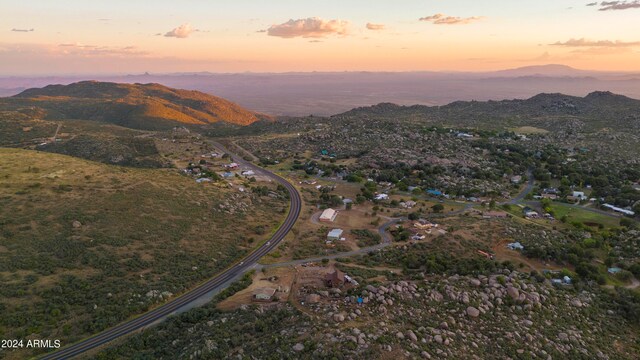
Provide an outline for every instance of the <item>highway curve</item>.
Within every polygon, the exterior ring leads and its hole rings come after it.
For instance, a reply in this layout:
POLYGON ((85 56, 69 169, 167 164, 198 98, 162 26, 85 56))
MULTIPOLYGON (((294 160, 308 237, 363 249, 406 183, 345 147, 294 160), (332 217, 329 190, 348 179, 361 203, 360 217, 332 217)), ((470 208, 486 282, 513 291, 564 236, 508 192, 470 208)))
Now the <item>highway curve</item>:
MULTIPOLYGON (((134 318, 79 342, 42 356, 42 360, 73 358, 123 336, 130 334, 168 316, 187 305, 194 302, 208 293, 219 288, 228 281, 243 273, 256 264, 259 259, 277 246, 289 232, 299 217, 301 206, 301 198, 296 188, 283 178, 275 174, 234 156, 234 160, 246 167, 250 167, 255 171, 267 175, 286 188, 290 196, 290 209, 284 222, 269 240, 234 266, 188 292, 138 317, 134 318)), ((221 144, 213 143, 222 149, 221 144)))

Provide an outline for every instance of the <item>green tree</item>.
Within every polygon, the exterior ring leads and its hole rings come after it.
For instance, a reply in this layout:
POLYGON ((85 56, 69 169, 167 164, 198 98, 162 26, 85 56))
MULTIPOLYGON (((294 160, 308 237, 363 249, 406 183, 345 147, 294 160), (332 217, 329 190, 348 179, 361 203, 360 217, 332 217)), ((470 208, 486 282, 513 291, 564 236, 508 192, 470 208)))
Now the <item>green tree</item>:
POLYGON ((444 206, 441 204, 436 204, 431 207, 434 213, 440 213, 444 210, 444 206))

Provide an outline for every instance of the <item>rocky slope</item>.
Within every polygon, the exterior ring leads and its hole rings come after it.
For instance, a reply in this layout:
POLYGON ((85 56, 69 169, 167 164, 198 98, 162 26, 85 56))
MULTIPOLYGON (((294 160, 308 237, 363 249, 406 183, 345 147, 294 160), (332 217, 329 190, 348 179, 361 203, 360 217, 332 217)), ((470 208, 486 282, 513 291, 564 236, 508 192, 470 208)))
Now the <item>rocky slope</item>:
POLYGON ((202 125, 218 122, 225 122, 240 125, 247 125, 262 119, 269 119, 266 115, 254 113, 226 100, 200 92, 174 89, 157 84, 124 84, 90 81, 84 81, 67 85, 50 85, 43 88, 29 89, 15 96, 0 99, 0 109, 5 110, 23 111, 39 109, 43 119, 80 119, 107 122, 127 127, 143 129, 154 129, 165 128, 181 124, 202 125))

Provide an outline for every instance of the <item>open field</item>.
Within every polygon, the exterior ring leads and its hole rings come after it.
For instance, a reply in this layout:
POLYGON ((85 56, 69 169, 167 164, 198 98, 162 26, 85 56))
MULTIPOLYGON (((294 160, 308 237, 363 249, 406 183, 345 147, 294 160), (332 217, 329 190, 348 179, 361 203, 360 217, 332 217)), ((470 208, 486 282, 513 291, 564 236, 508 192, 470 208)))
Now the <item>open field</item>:
POLYGON ((588 226, 597 227, 601 225, 608 228, 614 228, 619 226, 620 222, 620 218, 617 216, 608 216, 564 204, 560 203, 553 203, 551 207, 557 219, 561 219, 566 216, 566 222, 571 223, 576 222, 584 224, 588 226))
POLYGON ((4 338, 20 338, 28 336, 59 338, 65 344, 101 330, 173 297, 222 269, 265 239, 282 219, 286 205, 284 199, 242 192, 217 183, 197 184, 192 178, 180 175, 175 170, 126 168, 106 165, 59 155, 16 149, 0 149, 0 276, 3 286, 0 290, 0 334, 4 338))

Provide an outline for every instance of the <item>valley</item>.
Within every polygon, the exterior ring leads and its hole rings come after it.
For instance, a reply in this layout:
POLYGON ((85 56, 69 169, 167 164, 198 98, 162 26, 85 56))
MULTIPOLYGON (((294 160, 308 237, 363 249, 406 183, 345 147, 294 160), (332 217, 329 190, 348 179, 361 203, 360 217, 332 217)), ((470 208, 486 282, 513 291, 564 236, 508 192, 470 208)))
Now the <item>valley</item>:
MULTIPOLYGON (((557 358, 633 359, 638 352, 640 252, 640 164, 637 157, 640 101, 600 91, 583 97, 544 93, 525 100, 453 103, 441 106, 402 106, 386 103, 325 117, 275 118, 236 108, 230 116, 210 109, 223 101, 157 86, 85 83, 28 90, 15 98, 0 98, 0 220, 0 277, 4 285, 0 329, 4 337, 61 338, 64 348, 43 358, 214 358, 251 355, 258 358, 557 358), (143 109, 123 112, 122 103, 143 109), (147 104, 162 104, 152 112, 147 104)), ((0 351, 0 357, 16 359, 45 352, 0 351)))

